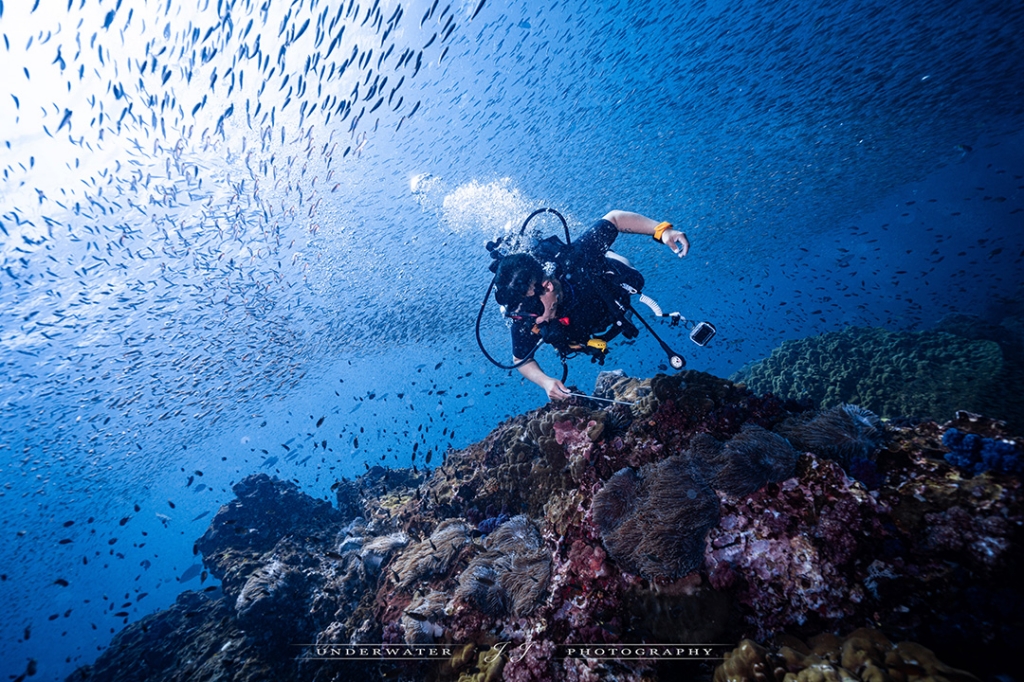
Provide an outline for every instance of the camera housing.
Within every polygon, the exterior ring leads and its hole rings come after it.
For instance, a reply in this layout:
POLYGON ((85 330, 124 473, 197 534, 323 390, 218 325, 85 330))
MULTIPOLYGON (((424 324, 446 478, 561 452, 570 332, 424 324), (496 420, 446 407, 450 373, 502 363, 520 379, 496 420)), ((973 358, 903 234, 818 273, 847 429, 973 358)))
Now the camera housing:
POLYGON ((702 321, 696 324, 690 333, 690 339, 696 344, 703 347, 714 337, 717 332, 716 328, 711 323, 702 321))

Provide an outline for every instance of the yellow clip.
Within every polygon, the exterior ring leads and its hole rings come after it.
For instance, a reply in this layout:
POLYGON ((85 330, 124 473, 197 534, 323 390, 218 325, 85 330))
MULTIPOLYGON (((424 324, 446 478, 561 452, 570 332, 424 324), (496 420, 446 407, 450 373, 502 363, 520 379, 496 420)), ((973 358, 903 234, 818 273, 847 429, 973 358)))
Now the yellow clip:
POLYGON ((593 338, 587 341, 587 346, 593 348, 594 348, 603 353, 607 351, 607 342, 601 339, 593 338))

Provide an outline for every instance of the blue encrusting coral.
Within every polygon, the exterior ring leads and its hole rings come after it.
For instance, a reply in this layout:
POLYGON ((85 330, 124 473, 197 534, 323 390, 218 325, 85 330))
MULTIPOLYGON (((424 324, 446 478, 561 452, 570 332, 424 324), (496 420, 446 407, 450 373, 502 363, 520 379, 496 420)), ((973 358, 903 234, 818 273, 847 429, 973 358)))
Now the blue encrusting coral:
POLYGON ((992 438, 964 432, 952 426, 942 435, 942 444, 951 451, 945 455, 946 461, 975 475, 988 471, 1003 474, 1019 474, 1024 472, 1024 455, 1016 441, 992 438))

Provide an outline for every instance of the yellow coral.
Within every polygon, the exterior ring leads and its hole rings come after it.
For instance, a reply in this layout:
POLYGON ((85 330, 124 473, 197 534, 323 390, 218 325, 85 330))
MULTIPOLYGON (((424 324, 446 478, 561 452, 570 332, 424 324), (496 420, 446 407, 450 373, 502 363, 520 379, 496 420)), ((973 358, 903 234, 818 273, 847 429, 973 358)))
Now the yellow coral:
POLYGON ((457 682, 497 682, 502 679, 502 672, 504 665, 505 659, 500 653, 493 649, 487 649, 478 653, 476 664, 472 670, 460 674, 457 682))
POLYGON ((713 682, 979 682, 978 678, 968 672, 953 668, 941 662, 930 649, 914 642, 901 642, 894 645, 879 631, 861 627, 841 639, 829 633, 814 636, 806 645, 793 637, 783 636, 778 639, 785 642, 775 655, 751 640, 743 640, 733 652, 725 655, 723 663, 716 668, 713 682))
POLYGON ((867 628, 861 628, 851 633, 842 643, 840 663, 842 667, 863 677, 864 671, 869 665, 879 672, 874 675, 884 674, 881 668, 885 660, 885 653, 892 648, 891 642, 877 631, 867 628))
POLYGON ((740 642, 738 647, 731 652, 725 654, 723 663, 717 667, 714 673, 713 682, 765 682, 774 678, 771 674, 767 660, 767 650, 751 640, 745 639, 740 642))

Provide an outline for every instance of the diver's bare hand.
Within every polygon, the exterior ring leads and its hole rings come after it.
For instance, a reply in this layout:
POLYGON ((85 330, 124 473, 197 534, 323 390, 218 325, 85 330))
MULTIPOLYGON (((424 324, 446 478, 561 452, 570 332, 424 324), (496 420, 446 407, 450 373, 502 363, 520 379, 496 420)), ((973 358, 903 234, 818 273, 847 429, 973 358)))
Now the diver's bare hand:
POLYGON ((570 393, 561 381, 553 378, 550 378, 545 382, 543 387, 550 400, 557 401, 565 400, 566 398, 570 397, 570 393))
POLYGON ((662 236, 661 241, 680 257, 687 255, 690 245, 688 240, 683 232, 674 229, 670 229, 665 231, 662 236))

